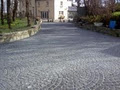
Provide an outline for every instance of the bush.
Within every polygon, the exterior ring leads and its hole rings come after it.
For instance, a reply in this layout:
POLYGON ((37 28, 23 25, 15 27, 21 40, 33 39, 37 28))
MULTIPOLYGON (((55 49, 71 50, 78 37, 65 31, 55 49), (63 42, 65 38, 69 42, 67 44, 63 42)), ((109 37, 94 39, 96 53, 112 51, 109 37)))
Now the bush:
POLYGON ((118 21, 119 20, 119 16, 112 16, 110 20, 113 20, 118 21))
POLYGON ((99 22, 103 22, 104 17, 99 15, 95 16, 91 16, 81 17, 81 21, 82 20, 89 23, 99 22))
POLYGON ((104 20, 104 16, 96 15, 98 16, 94 16, 94 22, 103 22, 104 20))
POLYGON ((40 21, 40 17, 36 17, 36 21, 40 21))
POLYGON ((117 3, 115 6, 115 11, 120 11, 120 3, 117 3))
POLYGON ((120 16, 120 12, 115 12, 111 15, 116 16, 120 16))
POLYGON ((80 22, 81 21, 81 17, 79 15, 75 15, 73 21, 76 22, 80 22))
POLYGON ((87 17, 81 17, 82 20, 86 22, 91 23, 93 19, 93 17, 89 16, 85 16, 87 17))
POLYGON ((120 12, 114 12, 113 14, 112 12, 111 20, 119 21, 120 19, 120 12))
POLYGON ((66 17, 62 15, 57 19, 64 19, 66 17))

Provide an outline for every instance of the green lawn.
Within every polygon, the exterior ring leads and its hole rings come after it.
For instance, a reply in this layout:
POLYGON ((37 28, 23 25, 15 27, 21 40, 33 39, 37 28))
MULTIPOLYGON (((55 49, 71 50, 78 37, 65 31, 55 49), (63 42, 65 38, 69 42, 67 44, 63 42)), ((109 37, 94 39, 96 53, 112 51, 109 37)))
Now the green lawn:
POLYGON ((4 19, 5 23, 4 25, 1 25, 1 20, 0 23, 0 33, 6 33, 18 31, 23 30, 30 28, 31 27, 27 27, 27 19, 25 18, 23 19, 19 20, 21 19, 16 19, 16 21, 14 22, 12 22, 11 27, 12 25, 12 29, 8 29, 7 21, 5 20, 4 19))

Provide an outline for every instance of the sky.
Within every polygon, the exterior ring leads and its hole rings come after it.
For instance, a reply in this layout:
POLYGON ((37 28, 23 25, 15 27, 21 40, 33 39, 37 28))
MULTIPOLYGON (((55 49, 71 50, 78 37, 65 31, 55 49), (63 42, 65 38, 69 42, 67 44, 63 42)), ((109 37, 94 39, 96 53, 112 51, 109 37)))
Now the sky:
MULTIPOLYGON (((7 6, 5 2, 4 5, 4 12, 8 11, 6 9, 7 6)), ((0 5, 1 3, 1 1, 2 0, 0 0, 0 5)), ((6 2, 6 0, 3 1, 6 2)), ((0 6, 1 8, 1 5, 0 6)))

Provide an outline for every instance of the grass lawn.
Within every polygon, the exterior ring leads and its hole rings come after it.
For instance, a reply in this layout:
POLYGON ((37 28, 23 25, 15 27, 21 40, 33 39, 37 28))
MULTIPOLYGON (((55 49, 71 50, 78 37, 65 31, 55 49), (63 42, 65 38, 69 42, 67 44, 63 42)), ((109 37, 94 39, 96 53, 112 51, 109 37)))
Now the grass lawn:
MULTIPOLYGON (((3 25, 1 25, 1 20, 0 23, 0 33, 6 33, 18 31, 28 29, 31 27, 27 27, 27 19, 26 18, 22 19, 21 20, 17 18, 15 22, 12 22, 11 27, 12 25, 12 29, 8 29, 7 20, 4 20, 5 24, 3 25)), ((32 25, 33 25, 33 24, 32 23, 32 25)))

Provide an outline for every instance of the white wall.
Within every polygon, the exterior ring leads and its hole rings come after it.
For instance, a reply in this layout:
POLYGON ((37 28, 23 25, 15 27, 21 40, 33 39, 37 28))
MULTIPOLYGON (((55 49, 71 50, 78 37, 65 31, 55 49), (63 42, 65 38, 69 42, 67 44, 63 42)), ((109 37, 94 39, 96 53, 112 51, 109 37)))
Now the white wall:
POLYGON ((60 20, 58 19, 59 17, 59 11, 64 11, 65 20, 69 19, 68 18, 68 6, 67 2, 68 4, 67 0, 54 0, 54 20, 56 21, 60 20), (63 1, 63 7, 61 9, 60 5, 60 2, 63 1))
POLYGON ((68 6, 72 6, 72 2, 70 1, 68 1, 67 4, 68 6))

